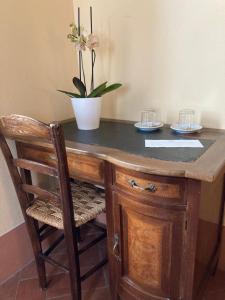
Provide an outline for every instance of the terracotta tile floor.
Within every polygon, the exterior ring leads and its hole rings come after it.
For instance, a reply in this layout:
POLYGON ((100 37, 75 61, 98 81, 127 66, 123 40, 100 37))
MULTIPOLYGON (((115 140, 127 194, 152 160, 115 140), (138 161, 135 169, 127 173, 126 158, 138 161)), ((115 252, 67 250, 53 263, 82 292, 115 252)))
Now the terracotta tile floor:
MULTIPOLYGON (((71 299, 69 288, 69 279, 67 274, 63 273, 55 267, 46 264, 49 283, 48 289, 44 292, 39 288, 36 270, 34 262, 31 263, 2 285, 0 287, 0 300, 45 300, 49 299, 67 300, 71 299)), ((110 300, 107 266, 106 266, 87 279, 82 285, 83 300, 110 300)), ((206 289, 204 298, 201 300, 225 300, 225 273, 218 271, 216 275, 210 281, 206 289)), ((101 243, 100 245, 97 245, 86 253, 81 256, 81 270, 84 272, 101 258, 106 250, 105 249, 105 243, 101 243)), ((66 263, 65 247, 64 247, 63 242, 55 251, 52 255, 63 263, 66 263)), ((96 232, 86 230, 82 235, 85 236, 85 241, 88 241, 96 232)))

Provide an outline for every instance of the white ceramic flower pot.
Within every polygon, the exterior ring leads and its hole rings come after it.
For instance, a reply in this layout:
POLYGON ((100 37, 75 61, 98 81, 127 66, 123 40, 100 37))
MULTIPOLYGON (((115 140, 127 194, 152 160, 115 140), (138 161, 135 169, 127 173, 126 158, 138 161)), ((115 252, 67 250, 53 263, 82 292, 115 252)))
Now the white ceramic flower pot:
POLYGON ((100 124, 102 98, 100 97, 96 98, 71 98, 71 100, 78 128, 78 129, 83 130, 91 130, 98 129, 100 124))

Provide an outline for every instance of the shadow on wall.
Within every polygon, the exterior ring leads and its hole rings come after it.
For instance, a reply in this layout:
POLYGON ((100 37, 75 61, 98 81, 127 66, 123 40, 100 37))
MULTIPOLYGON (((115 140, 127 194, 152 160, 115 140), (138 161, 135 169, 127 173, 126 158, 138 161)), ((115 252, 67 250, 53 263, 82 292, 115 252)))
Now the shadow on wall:
MULTIPOLYGON (((23 218, 17 197, 10 176, 8 169, 2 154, 1 149, 0 152, 0 221, 0 236, 7 232, 11 230, 20 224, 24 222, 23 218)), ((9 144, 12 150, 13 154, 15 154, 15 146, 13 142, 9 142, 9 144)))

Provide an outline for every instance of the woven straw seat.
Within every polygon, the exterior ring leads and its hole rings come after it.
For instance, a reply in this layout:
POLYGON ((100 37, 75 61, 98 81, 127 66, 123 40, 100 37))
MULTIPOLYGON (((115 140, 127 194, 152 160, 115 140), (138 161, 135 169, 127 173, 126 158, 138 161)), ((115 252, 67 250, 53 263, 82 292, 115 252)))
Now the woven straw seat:
MULTIPOLYGON (((71 183, 71 190, 73 199, 73 203, 75 220, 75 226, 78 227, 82 225, 95 218, 105 210, 105 196, 104 191, 101 190, 92 185, 85 183, 77 183, 71 183)), ((60 204, 52 201, 36 198, 34 202, 26 211, 27 215, 39 221, 59 229, 64 229, 62 211, 60 207, 60 204)))

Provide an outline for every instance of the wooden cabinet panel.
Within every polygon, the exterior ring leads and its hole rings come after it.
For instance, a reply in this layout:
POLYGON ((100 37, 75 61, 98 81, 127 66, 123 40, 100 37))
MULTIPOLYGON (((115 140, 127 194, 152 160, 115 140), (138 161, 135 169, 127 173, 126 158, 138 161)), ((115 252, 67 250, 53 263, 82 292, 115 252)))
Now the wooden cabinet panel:
MULTIPOLYGON (((81 155, 69 152, 67 152, 68 165, 71 178, 78 179, 94 182, 92 183, 104 184, 104 161, 100 159, 89 156, 81 155)), ((21 152, 23 157, 24 158, 40 162, 49 164, 51 166, 56 166, 56 158, 54 153, 51 148, 44 147, 28 144, 23 143, 19 143, 21 148, 21 152)))
POLYGON ((180 279, 183 236, 185 228, 185 213, 181 211, 174 211, 162 208, 156 208, 142 203, 138 203, 131 197, 114 191, 113 196, 114 236, 113 254, 116 266, 117 280, 117 289, 119 294, 123 300, 133 299, 152 300, 169 300, 167 299, 176 300, 181 299, 180 279))
MULTIPOLYGON (((170 223, 165 221, 163 222, 156 220, 152 219, 151 222, 148 216, 144 216, 129 209, 123 209, 123 222, 126 223, 127 229, 127 261, 131 262, 125 266, 127 275, 130 278, 135 282, 146 287, 160 288, 161 284, 162 264, 162 256, 167 253, 162 253, 162 248, 163 240, 163 236, 168 236, 170 223)), ((169 257, 171 254, 169 253, 168 252, 169 257)), ((169 243, 172 241, 168 241, 169 243)))
POLYGON ((120 168, 115 168, 114 178, 115 184, 119 188, 124 191, 134 194, 136 196, 144 197, 150 199, 150 198, 154 199, 158 198, 160 202, 162 202, 181 205, 185 204, 185 200, 183 196, 184 192, 184 183, 183 179, 177 178, 171 178, 159 176, 154 176, 133 171, 127 170, 120 168))

